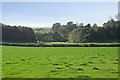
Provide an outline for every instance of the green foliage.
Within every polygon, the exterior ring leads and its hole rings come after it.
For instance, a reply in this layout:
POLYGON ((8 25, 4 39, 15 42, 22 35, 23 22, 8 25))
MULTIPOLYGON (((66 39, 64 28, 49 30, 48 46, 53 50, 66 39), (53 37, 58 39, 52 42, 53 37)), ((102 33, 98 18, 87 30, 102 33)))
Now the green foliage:
POLYGON ((36 42, 34 32, 31 28, 26 27, 22 26, 11 26, 2 24, 2 39, 3 41, 7 41, 11 42, 9 41, 14 42, 36 42))
POLYGON ((92 28, 95 32, 96 31, 98 30, 97 24, 94 24, 92 28))
POLYGON ((78 25, 77 27, 75 23, 74 25, 72 21, 69 22, 68 21, 66 26, 67 28, 70 32, 74 29, 78 27, 78 25))
POLYGON ((57 32, 59 28, 61 25, 60 23, 55 23, 54 25, 53 23, 52 30, 55 32, 57 32))
POLYGON ((60 36, 64 38, 64 39, 68 39, 68 35, 69 31, 66 27, 61 27, 59 28, 57 33, 61 35, 60 36))
POLYGON ((42 34, 38 32, 35 33, 36 39, 38 42, 39 40, 39 44, 41 40, 43 42, 44 41, 43 38, 44 38, 43 34, 42 34))
POLYGON ((112 19, 107 22, 102 25, 104 26, 98 27, 95 23, 92 27, 91 24, 83 25, 83 23, 78 24, 80 25, 75 24, 74 25, 72 21, 68 22, 67 23, 66 25, 62 25, 59 23, 57 23, 53 24, 52 28, 41 28, 35 29, 34 28, 32 29, 27 27, 15 26, 11 26, 2 24, 3 31, 2 29, 3 36, 3 41, 22 42, 37 42, 35 41, 44 42, 63 42, 80 43, 84 43, 88 42, 86 43, 93 42, 119 42, 120 40, 120 21, 115 21, 112 19), (33 31, 34 30, 34 33, 33 31))
POLYGON ((120 35, 118 31, 120 30, 120 26, 119 28, 120 24, 120 22, 116 21, 115 21, 112 19, 113 20, 109 21, 102 26, 104 27, 97 27, 97 24, 94 24, 92 28, 90 25, 91 24, 89 24, 85 26, 80 26, 79 28, 75 29, 70 33, 69 37, 69 41, 72 42, 103 42, 114 41, 119 42, 120 36, 118 35, 120 35))
MULTIPOLYGON (((53 26, 53 32, 55 32, 54 34, 58 33, 63 39, 61 40, 75 43, 88 42, 108 42, 112 41, 115 42, 119 42, 119 32, 118 32, 120 29, 120 23, 119 21, 115 21, 112 19, 106 23, 103 24, 103 27, 98 27, 97 24, 95 24, 92 26, 89 24, 88 24, 84 26, 83 23, 78 24, 80 25, 75 24, 74 25, 72 21, 66 23, 68 24, 65 25, 61 25, 60 27, 60 23, 55 23, 53 26)), ((61 39, 60 37, 59 40, 61 39)))
POLYGON ((69 35, 69 42, 74 42, 72 43, 76 42, 80 42, 80 35, 81 37, 79 29, 74 29, 69 35))
POLYGON ((118 54, 118 47, 19 47, 3 46, 2 49, 2 78, 89 78, 118 78, 118 61, 119 63, 118 54))
POLYGON ((77 28, 72 31, 69 36, 69 41, 72 42, 78 43, 81 42, 88 42, 86 40, 86 36, 90 34, 89 33, 90 25, 88 23, 88 25, 77 28))

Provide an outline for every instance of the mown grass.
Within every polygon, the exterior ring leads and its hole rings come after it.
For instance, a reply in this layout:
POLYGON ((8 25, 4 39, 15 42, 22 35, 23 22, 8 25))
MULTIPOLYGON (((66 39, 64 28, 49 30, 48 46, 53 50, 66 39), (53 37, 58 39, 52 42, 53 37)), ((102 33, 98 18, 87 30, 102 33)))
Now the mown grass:
POLYGON ((118 55, 118 48, 116 47, 19 47, 3 46, 2 49, 2 71, 2 77, 5 78, 118 78, 118 60, 119 62, 118 55))

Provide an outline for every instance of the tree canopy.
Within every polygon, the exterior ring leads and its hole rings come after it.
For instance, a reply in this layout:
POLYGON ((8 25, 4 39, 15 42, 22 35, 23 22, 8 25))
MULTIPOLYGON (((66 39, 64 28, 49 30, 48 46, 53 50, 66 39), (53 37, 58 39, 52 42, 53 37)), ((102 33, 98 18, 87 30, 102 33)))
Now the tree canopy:
POLYGON ((119 33, 120 27, 120 21, 116 21, 112 19, 110 20, 109 21, 104 23, 103 26, 99 27, 96 23, 93 25, 89 24, 85 25, 83 23, 77 24, 75 24, 71 21, 67 22, 67 24, 65 25, 61 25, 61 23, 54 23, 51 29, 48 29, 49 31, 44 33, 40 33, 39 30, 40 31, 44 30, 42 31, 48 30, 46 29, 41 28, 39 29, 35 29, 39 31, 37 32, 33 31, 34 29, 31 28, 26 27, 22 26, 14 26, 6 25, 1 23, 2 25, 2 29, 3 41, 12 41, 16 42, 14 41, 27 42, 37 42, 35 41, 44 42, 71 42, 75 43, 92 42, 116 42, 120 41, 119 38, 120 40, 120 31, 119 33))
POLYGON ((31 29, 33 28, 30 28, 22 26, 13 26, 2 24, 2 41, 15 42, 35 42, 36 41, 34 33, 35 32, 31 29))

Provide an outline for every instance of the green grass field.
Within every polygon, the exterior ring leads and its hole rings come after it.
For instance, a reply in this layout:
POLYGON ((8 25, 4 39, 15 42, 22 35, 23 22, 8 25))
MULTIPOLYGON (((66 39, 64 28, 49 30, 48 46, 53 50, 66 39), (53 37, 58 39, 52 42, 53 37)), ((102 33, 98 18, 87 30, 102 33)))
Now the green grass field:
POLYGON ((40 31, 34 31, 35 33, 38 32, 42 34, 47 33, 53 32, 51 31, 53 30, 48 30, 44 31, 42 30, 40 31))
POLYGON ((118 48, 116 47, 19 47, 3 46, 2 49, 2 72, 2 77, 5 78, 118 78, 118 48))

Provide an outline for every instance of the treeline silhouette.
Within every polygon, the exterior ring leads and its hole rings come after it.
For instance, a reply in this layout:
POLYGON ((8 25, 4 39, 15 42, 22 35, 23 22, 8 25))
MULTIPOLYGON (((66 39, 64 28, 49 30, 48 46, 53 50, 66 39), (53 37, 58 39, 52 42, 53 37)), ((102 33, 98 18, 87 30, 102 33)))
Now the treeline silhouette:
POLYGON ((30 28, 22 26, 13 26, 2 24, 1 23, 2 27, 2 41, 7 42, 35 42, 36 41, 34 33, 34 31, 30 28))
POLYGON ((72 21, 68 22, 67 23, 66 25, 62 25, 59 23, 57 23, 53 24, 52 29, 53 30, 47 33, 40 33, 39 31, 35 32, 34 32, 32 28, 30 28, 22 26, 14 26, 6 25, 1 23, 2 29, 2 38, 3 42, 38 42, 36 41, 43 42, 66 42, 79 43, 83 42, 81 43, 90 42, 119 42, 120 36, 120 21, 116 21, 112 19, 107 22, 103 24, 104 25, 100 27, 96 25, 95 23, 92 27, 91 24, 84 25, 83 23, 77 24, 73 24, 73 22, 72 21))
POLYGON ((43 33, 45 34, 37 32, 35 33, 36 35, 36 40, 40 42, 67 42, 78 43, 83 42, 81 43, 88 42, 119 42, 120 36, 120 21, 114 21, 112 18, 111 20, 103 24, 104 25, 100 27, 95 24, 92 26, 90 24, 84 25, 83 23, 77 24, 73 24, 73 22, 71 21, 66 24, 67 25, 62 25, 59 23, 57 23, 53 24, 52 29, 52 31, 46 34, 47 33, 43 33))

